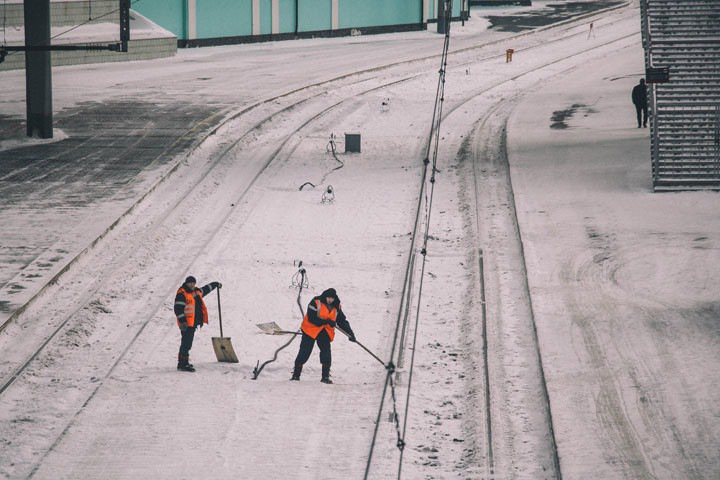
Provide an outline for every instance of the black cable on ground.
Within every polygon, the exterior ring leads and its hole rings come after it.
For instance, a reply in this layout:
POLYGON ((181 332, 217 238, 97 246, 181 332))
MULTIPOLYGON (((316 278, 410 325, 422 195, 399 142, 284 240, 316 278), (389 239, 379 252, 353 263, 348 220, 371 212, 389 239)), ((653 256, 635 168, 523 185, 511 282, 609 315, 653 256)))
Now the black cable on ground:
MULTIPOLYGON (((303 310, 300 298, 303 290, 308 284, 305 268, 302 265, 302 261, 300 261, 298 270, 294 276, 292 282, 293 286, 299 287, 297 298, 297 303, 301 314, 301 318, 303 318, 305 314, 303 310)), ((259 360, 257 363, 253 371, 253 380, 256 380, 265 366, 276 361, 279 353, 281 351, 291 344, 299 335, 292 335, 289 340, 275 351, 272 359, 265 361, 261 366, 259 360)))
POLYGON ((330 139, 326 148, 326 151, 328 151, 340 165, 331 170, 332 171, 337 170, 344 167, 344 162, 338 158, 337 154, 337 150, 335 140, 335 135, 331 133, 330 139))
MULTIPOLYGON (((326 147, 326 152, 331 153, 333 157, 340 165, 333 168, 329 171, 325 173, 318 184, 318 185, 322 185, 331 173, 344 167, 344 162, 338 158, 336 152, 335 135, 331 133, 330 139, 326 147)), ((316 185, 309 181, 302 184, 299 188, 301 192, 305 186, 309 185, 315 189, 316 185)))

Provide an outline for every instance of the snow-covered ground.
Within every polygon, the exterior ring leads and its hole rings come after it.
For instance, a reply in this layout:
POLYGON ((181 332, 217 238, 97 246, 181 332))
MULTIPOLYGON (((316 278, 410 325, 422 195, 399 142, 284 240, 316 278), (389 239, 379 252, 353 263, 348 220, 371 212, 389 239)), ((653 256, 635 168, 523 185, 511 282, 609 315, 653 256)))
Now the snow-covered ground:
POLYGON ((635 128, 633 113, 627 102, 627 93, 642 75, 639 55, 619 54, 611 66, 599 64, 584 65, 553 85, 537 90, 514 112, 509 129, 510 162, 535 314, 553 406, 553 419, 565 478, 586 478, 590 470, 595 478, 717 478, 720 474, 719 453, 720 437, 720 340, 720 306, 718 292, 720 253, 719 196, 717 192, 652 193, 647 130, 635 128), (551 128, 553 113, 571 109, 566 128, 551 128), (544 123, 544 129, 531 128, 544 123))
MULTIPOLYGON (((0 398, 0 475, 9 478, 185 478, 320 479, 361 478, 398 478, 399 451, 384 367, 359 347, 337 337, 333 345, 333 386, 321 384, 318 358, 314 352, 299 383, 288 381, 298 342, 292 344, 253 381, 255 362, 267 360, 288 338, 263 335, 254 324, 273 320, 290 331, 299 327, 298 290, 290 284, 302 259, 310 284, 302 293, 302 305, 326 287, 336 288, 359 341, 385 361, 402 348, 395 399, 406 446, 402 458, 402 478, 712 479, 720 477, 720 360, 717 292, 720 239, 719 196, 711 192, 651 194, 648 132, 637 128, 628 93, 644 70, 636 7, 595 18, 593 37, 586 21, 508 40, 479 19, 454 27, 435 184, 425 183, 420 233, 429 215, 426 263, 416 256, 407 339, 392 350, 408 259, 417 206, 443 39, 432 31, 374 37, 304 41, 180 51, 175 59, 132 64, 132 78, 119 76, 126 64, 57 68, 54 72, 56 108, 71 108, 89 97, 99 101, 126 96, 146 100, 221 103, 227 122, 175 168, 154 166, 128 186, 128 192, 150 193, 0 335, 2 378, 6 378, 62 320, 69 321, 0 398), (205 282, 221 280, 223 326, 241 360, 238 364, 217 363, 209 338, 219 335, 217 296, 208 297, 211 325, 198 332, 191 355, 197 374, 175 371, 179 334, 172 315, 173 292, 188 273, 205 282), (236 117, 236 113, 264 99, 373 66, 433 55, 427 60, 357 75, 278 98, 236 117), (330 133, 341 134, 361 133, 362 154, 339 154, 343 167, 325 150, 330 133), (335 202, 320 201, 328 184, 334 186, 335 202), (505 63, 505 48, 515 48, 513 63, 505 63), (372 460, 367 460, 378 419, 372 460)), ((21 73, 0 75, 2 114, 23 116, 21 73)), ((100 230, 128 207, 120 194, 103 207, 111 219, 92 218, 100 230)), ((49 210, 45 219, 49 232, 80 229, 80 225, 60 225, 49 210)), ((23 224, 23 211, 1 213, 5 224, 23 224)))

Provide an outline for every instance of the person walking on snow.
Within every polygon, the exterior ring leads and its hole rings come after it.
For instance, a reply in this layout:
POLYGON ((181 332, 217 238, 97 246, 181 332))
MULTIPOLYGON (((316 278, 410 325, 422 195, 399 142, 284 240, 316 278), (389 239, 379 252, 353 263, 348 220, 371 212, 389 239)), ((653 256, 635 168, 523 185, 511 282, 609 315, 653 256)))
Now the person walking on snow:
POLYGON ((189 361, 189 355, 192 345, 196 328, 201 328, 203 325, 208 323, 208 312, 203 297, 207 295, 216 288, 220 288, 223 286, 218 282, 213 282, 200 288, 196 288, 196 279, 192 276, 188 276, 183 284, 178 290, 176 294, 174 306, 174 312, 177 318, 177 323, 181 333, 181 340, 178 357, 177 369, 181 371, 191 372, 195 371, 194 367, 189 361))
POLYGON ((633 88, 631 96, 634 105, 636 109, 638 128, 647 127, 648 106, 647 103, 647 89, 644 78, 641 78, 638 84, 633 88))
POLYGON ((309 304, 301 326, 302 334, 300 346, 294 365, 294 369, 291 380, 299 381, 303 366, 309 358, 316 341, 320 350, 320 360, 322 367, 321 382, 329 384, 334 383, 330 380, 331 354, 331 343, 334 338, 336 326, 347 333, 351 342, 356 342, 355 336, 341 308, 340 300, 337 295, 335 289, 329 288, 311 300, 309 304))

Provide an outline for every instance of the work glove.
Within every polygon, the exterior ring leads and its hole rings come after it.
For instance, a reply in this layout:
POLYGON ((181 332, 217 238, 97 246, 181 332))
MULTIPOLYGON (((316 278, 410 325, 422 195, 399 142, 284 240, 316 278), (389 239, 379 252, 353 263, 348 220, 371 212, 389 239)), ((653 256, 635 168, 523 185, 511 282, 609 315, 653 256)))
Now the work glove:
POLYGON ((325 319, 324 324, 329 325, 334 328, 336 325, 336 321, 330 320, 326 320, 325 319))
POLYGON ((355 335, 351 332, 349 335, 349 341, 352 342, 357 342, 355 335))
POLYGON ((212 282, 211 285, 213 288, 217 288, 218 289, 222 288, 222 284, 219 282, 212 282))
POLYGON ((179 323, 179 327, 181 331, 181 332, 185 332, 188 328, 188 325, 186 321, 182 321, 180 322, 179 323))

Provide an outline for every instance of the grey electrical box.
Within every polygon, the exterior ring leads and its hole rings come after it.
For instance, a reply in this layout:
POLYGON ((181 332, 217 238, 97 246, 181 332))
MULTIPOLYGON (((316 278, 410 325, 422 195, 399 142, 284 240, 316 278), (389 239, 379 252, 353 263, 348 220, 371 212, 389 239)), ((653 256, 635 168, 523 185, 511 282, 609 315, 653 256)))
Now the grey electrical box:
POLYGON ((351 134, 345 133, 345 153, 361 153, 361 134, 351 134))
POLYGON ((646 69, 646 83, 666 83, 670 81, 669 77, 670 71, 669 73, 670 67, 650 67, 646 69))

